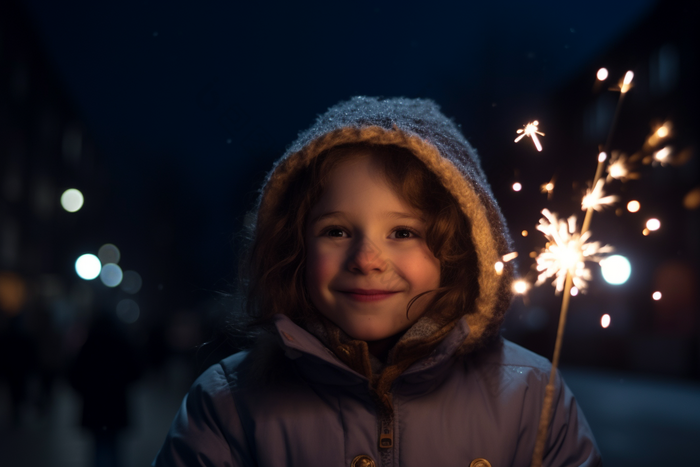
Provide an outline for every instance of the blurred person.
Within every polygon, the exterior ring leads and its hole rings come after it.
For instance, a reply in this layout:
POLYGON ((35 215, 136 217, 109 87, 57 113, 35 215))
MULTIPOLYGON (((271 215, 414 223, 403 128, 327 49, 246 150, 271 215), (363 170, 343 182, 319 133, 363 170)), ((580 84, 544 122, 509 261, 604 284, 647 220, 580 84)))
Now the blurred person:
POLYGON ((69 382, 82 398, 83 403, 82 410, 81 425, 89 430, 94 438, 94 467, 118 467, 120 463, 118 436, 129 424, 129 410, 127 396, 127 386, 141 376, 141 368, 135 350, 128 340, 123 324, 117 319, 112 309, 102 309, 95 318, 69 372, 69 382))

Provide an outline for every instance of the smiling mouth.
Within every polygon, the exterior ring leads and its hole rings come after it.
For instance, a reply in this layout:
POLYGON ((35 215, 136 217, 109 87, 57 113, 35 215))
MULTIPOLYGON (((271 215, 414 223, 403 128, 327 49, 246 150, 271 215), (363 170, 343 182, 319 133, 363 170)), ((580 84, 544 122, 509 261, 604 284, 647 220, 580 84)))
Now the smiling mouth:
POLYGON ((348 291, 343 291, 342 293, 347 296, 351 299, 355 301, 362 302, 370 302, 379 301, 388 298, 399 292, 393 291, 371 291, 374 293, 367 293, 367 291, 358 292, 348 291))

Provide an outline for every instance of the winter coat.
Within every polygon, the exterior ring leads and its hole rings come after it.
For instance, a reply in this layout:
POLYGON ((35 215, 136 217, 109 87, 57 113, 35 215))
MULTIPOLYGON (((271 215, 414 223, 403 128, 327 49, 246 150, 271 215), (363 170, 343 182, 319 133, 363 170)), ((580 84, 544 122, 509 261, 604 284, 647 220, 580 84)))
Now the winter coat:
MULTIPOLYGON (((299 323, 282 314, 275 315, 273 340, 261 339, 252 350, 229 356, 199 377, 185 398, 153 466, 215 465, 220 466, 449 466, 530 466, 545 390, 551 366, 547 360, 499 337, 499 330, 512 297, 513 262, 507 262, 501 271, 493 266, 512 250, 508 229, 481 168, 479 158, 453 122, 443 115, 431 100, 357 97, 328 109, 277 161, 263 183, 257 203, 254 230, 269 228, 296 175, 313 159, 331 148, 348 143, 397 146, 407 149, 434 173, 459 206, 468 223, 476 258, 471 267, 477 279, 463 286, 473 299, 465 310, 445 310, 444 315, 424 314, 403 334, 382 363, 369 353, 366 342, 354 339, 322 315, 299 323)), ((553 410, 543 466, 599 466, 600 457, 588 425, 570 391, 557 374, 553 410)))

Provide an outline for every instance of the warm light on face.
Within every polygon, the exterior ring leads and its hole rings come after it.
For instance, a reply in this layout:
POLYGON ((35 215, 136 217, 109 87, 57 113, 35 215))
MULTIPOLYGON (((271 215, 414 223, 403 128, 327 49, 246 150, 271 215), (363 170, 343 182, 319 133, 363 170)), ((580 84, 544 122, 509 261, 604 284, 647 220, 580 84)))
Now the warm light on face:
POLYGON ((401 199, 379 174, 378 167, 369 156, 359 156, 342 162, 329 173, 327 188, 309 213, 304 240, 307 253, 307 262, 304 280, 311 300, 320 313, 333 322, 354 339, 369 341, 385 339, 407 329, 421 317, 432 294, 423 295, 412 304, 407 318, 407 305, 415 296, 438 288, 440 284, 440 262, 428 248, 425 238, 426 225, 408 203, 401 199), (349 289, 371 289, 392 292, 379 300, 368 301, 349 293, 349 289), (412 216, 403 218, 389 216, 389 212, 412 216), (313 222, 326 213, 336 213, 313 222))
POLYGON ((658 301, 662 298, 662 296, 661 292, 657 291, 655 291, 652 295, 653 300, 658 301))
POLYGON ((605 68, 601 68, 597 71, 596 76, 599 81, 604 81, 608 76, 608 70, 605 68))
POLYGON ((627 207, 628 211, 632 213, 635 213, 639 211, 641 206, 639 202, 640 201, 633 200, 629 202, 628 201, 627 207))
POLYGON ((650 218, 646 223, 646 228, 650 231, 655 231, 659 229, 661 225, 660 221, 659 220, 655 218, 650 218))
POLYGON ((522 184, 518 182, 515 182, 512 186, 513 191, 520 192, 522 188, 522 184))
POLYGON ((608 328, 609 327, 611 322, 611 318, 609 314, 605 314, 601 317, 600 324, 601 322, 601 327, 606 328, 608 328))

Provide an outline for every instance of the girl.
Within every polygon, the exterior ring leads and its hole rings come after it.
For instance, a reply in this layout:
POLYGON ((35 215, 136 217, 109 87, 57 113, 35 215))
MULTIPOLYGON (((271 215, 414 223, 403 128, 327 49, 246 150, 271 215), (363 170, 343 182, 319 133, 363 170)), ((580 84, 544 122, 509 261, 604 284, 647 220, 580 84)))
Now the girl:
MULTIPOLYGON (((270 171, 260 191, 254 225, 249 227, 249 241, 239 275, 252 325, 263 330, 253 349, 232 355, 201 374, 185 397, 153 466, 467 466, 476 467, 529 466, 532 457, 543 398, 551 367, 548 361, 500 337, 499 328, 511 299, 512 262, 498 273, 493 265, 512 249, 505 222, 482 171, 477 154, 450 120, 430 100, 356 97, 331 108, 295 142, 270 171)), ((600 458, 592 433, 570 390, 559 377, 543 466, 600 466, 600 458)))

